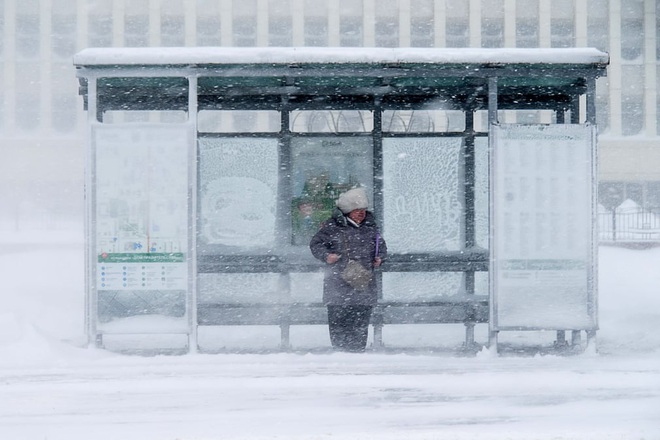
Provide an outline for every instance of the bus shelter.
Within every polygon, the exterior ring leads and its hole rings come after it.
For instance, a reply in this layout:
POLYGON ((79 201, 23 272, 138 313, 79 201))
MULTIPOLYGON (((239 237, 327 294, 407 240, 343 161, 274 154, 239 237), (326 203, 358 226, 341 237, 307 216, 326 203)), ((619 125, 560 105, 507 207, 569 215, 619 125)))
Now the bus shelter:
POLYGON ((313 333, 326 322, 322 294, 322 264, 311 257, 307 243, 321 221, 329 216, 338 193, 358 185, 365 187, 391 254, 378 273, 379 299, 372 321, 373 347, 385 347, 398 326, 428 334, 429 324, 459 324, 465 326, 465 347, 475 346, 475 324, 488 324, 490 344, 496 344, 500 330, 557 330, 558 340, 572 330, 574 343, 582 331, 593 337, 597 328, 595 226, 596 137, 595 132, 595 80, 606 73, 608 54, 591 49, 229 48, 108 48, 84 50, 73 57, 88 118, 86 185, 86 322, 90 342, 102 347, 154 348, 173 351, 314 348, 330 344, 314 342, 313 333))

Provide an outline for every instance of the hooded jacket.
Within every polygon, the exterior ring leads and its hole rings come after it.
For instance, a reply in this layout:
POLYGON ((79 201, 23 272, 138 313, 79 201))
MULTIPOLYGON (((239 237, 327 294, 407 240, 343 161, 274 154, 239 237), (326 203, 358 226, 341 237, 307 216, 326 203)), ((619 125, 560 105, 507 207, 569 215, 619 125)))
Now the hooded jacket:
POLYGON ((348 259, 359 261, 366 269, 374 270, 373 263, 376 251, 376 240, 379 239, 378 256, 384 261, 387 255, 386 243, 380 234, 372 213, 368 211, 364 220, 359 226, 353 225, 339 209, 335 209, 331 218, 323 222, 319 230, 310 241, 310 249, 314 257, 326 263, 324 280, 323 301, 326 305, 376 305, 378 298, 378 294, 375 276, 371 281, 368 287, 364 290, 357 290, 353 288, 342 279, 340 274, 346 266, 348 259), (342 257, 334 264, 327 264, 326 259, 328 255, 333 253, 338 254, 342 257))

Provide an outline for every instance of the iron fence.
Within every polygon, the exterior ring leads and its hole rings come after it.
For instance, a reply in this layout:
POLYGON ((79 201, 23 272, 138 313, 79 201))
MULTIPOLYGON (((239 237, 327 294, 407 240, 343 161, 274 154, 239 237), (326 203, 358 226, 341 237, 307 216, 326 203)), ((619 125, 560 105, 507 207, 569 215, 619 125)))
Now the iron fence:
POLYGON ((602 242, 660 242, 660 212, 654 212, 639 207, 633 208, 616 208, 609 211, 601 210, 598 215, 599 239, 602 242))

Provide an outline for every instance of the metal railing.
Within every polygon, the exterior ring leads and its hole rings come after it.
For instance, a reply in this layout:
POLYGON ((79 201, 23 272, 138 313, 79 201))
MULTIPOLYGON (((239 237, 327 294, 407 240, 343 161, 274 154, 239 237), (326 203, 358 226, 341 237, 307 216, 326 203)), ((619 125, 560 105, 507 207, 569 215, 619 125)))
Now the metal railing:
POLYGON ((618 207, 612 210, 600 210, 598 214, 599 237, 599 241, 604 242, 660 242, 660 212, 655 212, 639 207, 618 207))

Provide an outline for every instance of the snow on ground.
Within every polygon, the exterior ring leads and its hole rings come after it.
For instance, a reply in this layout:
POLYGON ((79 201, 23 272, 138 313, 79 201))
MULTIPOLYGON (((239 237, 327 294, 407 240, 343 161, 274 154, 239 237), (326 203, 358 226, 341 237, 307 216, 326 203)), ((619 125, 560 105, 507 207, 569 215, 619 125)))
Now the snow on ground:
MULTIPOLYGON (((199 354, 149 357, 129 356, 84 347, 83 320, 83 248, 78 236, 34 236, 30 239, 0 233, 0 277, 2 281, 0 319, 0 439, 17 440, 196 440, 243 439, 318 440, 553 439, 660 439, 660 247, 643 251, 601 246, 599 271, 600 329, 598 333, 598 353, 591 350, 579 355, 497 356, 485 349, 475 356, 464 356, 450 349, 432 353, 368 353, 199 354)), ((510 341, 533 341, 535 334, 509 335, 510 341)))

